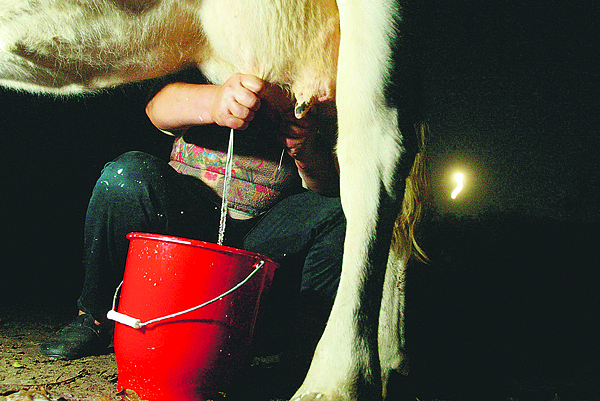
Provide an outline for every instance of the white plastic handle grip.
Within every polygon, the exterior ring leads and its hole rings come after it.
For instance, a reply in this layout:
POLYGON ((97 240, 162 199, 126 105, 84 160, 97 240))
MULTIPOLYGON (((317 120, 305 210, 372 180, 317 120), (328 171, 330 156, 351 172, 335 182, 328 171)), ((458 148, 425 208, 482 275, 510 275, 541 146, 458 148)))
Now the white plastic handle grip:
POLYGON ((140 319, 134 318, 124 314, 118 312, 114 310, 109 310, 107 314, 107 318, 117 322, 131 327, 135 329, 139 329, 142 327, 140 319))
POLYGON ((108 319, 118 322, 133 328, 138 329, 151 323, 154 323, 178 316, 197 310, 213 303, 221 300, 226 296, 240 288, 243 285, 264 266, 265 262, 264 259, 256 262, 254 266, 255 268, 248 276, 234 287, 209 301, 189 309, 143 322, 139 319, 135 318, 129 316, 115 311, 117 296, 124 281, 120 283, 115 292, 113 299, 113 307, 107 314, 108 319))

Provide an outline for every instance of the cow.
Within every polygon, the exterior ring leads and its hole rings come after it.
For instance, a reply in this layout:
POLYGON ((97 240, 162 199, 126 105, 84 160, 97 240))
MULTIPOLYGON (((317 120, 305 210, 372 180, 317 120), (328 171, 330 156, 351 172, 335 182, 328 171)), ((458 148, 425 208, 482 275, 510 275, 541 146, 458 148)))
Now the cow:
POLYGON ((421 174, 418 138, 423 130, 395 97, 408 97, 396 80, 403 61, 396 55, 404 42, 398 32, 402 11, 393 0, 0 0, 0 85, 19 90, 57 95, 76 95, 137 81, 159 77, 196 65, 211 82, 219 84, 235 73, 252 74, 287 89, 296 100, 295 113, 299 119, 316 103, 335 100, 338 122, 337 157, 339 162, 342 205, 347 221, 342 273, 336 298, 325 330, 318 344, 305 380, 293 398, 300 400, 373 400, 385 398, 390 372, 405 369, 404 340, 404 295, 405 267, 412 252, 420 250, 414 241, 414 225, 420 210, 418 185, 421 174))

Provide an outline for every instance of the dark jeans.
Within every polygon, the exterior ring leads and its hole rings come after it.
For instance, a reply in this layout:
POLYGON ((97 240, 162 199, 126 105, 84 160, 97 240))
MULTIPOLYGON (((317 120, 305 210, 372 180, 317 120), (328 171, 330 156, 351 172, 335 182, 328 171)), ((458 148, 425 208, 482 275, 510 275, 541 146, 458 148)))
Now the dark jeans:
MULTIPOLYGON (((77 307, 101 320, 110 308, 113 293, 123 276, 129 242, 125 235, 132 231, 165 234, 216 243, 220 213, 220 202, 200 180, 177 173, 163 160, 141 152, 129 152, 106 165, 93 191, 86 216, 84 253, 85 279, 82 293, 77 307)), ((236 220, 229 218, 226 227, 225 245, 244 249, 265 255, 280 263, 271 292, 272 304, 287 306, 294 294, 298 294, 296 305, 300 304, 318 314, 328 314, 337 290, 340 275, 344 236, 346 225, 339 198, 326 198, 307 190, 284 199, 262 216, 249 220, 236 220)))

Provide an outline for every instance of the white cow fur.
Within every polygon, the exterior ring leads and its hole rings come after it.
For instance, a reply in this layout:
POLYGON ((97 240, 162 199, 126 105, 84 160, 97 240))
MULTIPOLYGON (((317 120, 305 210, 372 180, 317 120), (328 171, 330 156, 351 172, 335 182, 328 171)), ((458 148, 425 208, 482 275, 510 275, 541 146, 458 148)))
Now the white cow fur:
MULTIPOLYGON (((404 269, 411 247, 408 241, 410 233, 402 218, 398 219, 403 198, 405 173, 398 181, 398 167, 405 153, 397 123, 397 111, 385 104, 384 87, 391 68, 391 45, 395 10, 394 0, 338 0, 292 0, 0 0, 0 84, 21 90, 59 94, 76 94, 133 81, 161 76, 190 65, 197 65, 210 80, 219 84, 236 72, 248 73, 290 88, 299 107, 335 98, 338 112, 339 137, 337 147, 340 169, 342 205, 347 218, 347 225, 341 282, 332 312, 306 378, 294 398, 340 400, 375 399, 385 395, 389 373, 403 364, 402 343, 403 339, 404 269)), ((297 107, 297 113, 300 117, 307 108, 297 107)))

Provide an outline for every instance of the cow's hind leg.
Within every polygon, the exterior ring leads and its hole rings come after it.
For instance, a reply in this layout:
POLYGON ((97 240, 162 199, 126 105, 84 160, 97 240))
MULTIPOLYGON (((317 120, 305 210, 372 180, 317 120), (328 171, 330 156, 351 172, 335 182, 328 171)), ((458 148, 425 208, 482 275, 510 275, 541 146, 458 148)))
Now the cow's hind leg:
POLYGON ((340 12, 341 36, 337 85, 337 104, 339 125, 338 154, 339 159, 342 203, 347 220, 347 229, 340 285, 328 324, 320 341, 305 381, 294 397, 304 400, 317 399, 341 400, 374 399, 382 394, 381 371, 378 352, 378 323, 385 272, 394 221, 400 207, 403 180, 397 180, 396 169, 403 153, 398 130, 396 110, 386 106, 384 90, 390 67, 390 46, 393 27, 394 3, 388 0, 337 1, 340 12))
POLYGON ((404 344, 405 339, 404 332, 405 288, 405 262, 395 254, 391 253, 388 262, 380 312, 378 333, 379 357, 381 370, 383 393, 385 397, 387 387, 387 383, 390 377, 391 373, 395 371, 404 374, 408 374, 408 361, 405 353, 404 344))

